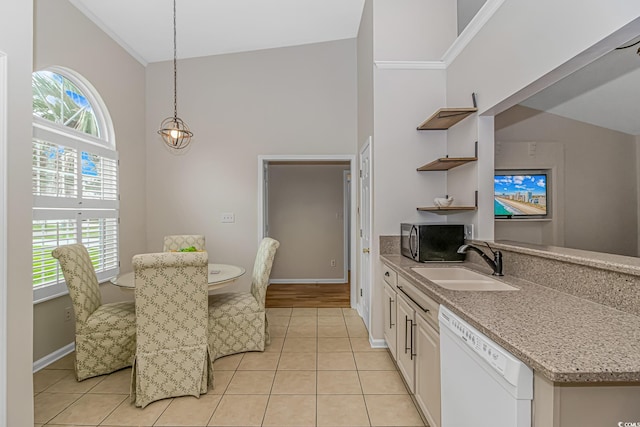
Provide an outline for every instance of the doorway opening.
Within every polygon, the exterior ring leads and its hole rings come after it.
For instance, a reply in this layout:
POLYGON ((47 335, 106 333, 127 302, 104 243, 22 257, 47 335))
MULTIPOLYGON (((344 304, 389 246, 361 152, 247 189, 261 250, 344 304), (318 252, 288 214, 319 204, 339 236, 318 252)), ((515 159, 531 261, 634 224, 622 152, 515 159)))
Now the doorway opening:
POLYGON ((356 201, 351 195, 355 193, 352 177, 357 167, 354 155, 308 155, 294 156, 275 155, 259 157, 259 214, 259 239, 268 236, 281 241, 277 261, 271 273, 271 283, 267 297, 267 304, 305 307, 355 307, 354 273, 353 253, 355 234, 352 219, 355 215, 356 201))

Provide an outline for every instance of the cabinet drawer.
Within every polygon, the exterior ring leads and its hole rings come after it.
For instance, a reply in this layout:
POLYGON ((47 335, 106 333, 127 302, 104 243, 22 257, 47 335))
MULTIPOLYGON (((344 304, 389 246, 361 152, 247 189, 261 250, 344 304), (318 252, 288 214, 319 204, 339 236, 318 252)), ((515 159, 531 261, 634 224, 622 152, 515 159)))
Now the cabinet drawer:
POLYGON ((438 323, 438 318, 439 304, 418 289, 407 280, 400 275, 397 279, 398 283, 397 288, 400 292, 410 299, 415 306, 416 312, 428 322, 437 330, 439 330, 438 323))
POLYGON ((394 287, 397 285, 397 279, 398 277, 396 272, 385 264, 383 262, 382 267, 382 274, 385 281, 389 284, 394 287))

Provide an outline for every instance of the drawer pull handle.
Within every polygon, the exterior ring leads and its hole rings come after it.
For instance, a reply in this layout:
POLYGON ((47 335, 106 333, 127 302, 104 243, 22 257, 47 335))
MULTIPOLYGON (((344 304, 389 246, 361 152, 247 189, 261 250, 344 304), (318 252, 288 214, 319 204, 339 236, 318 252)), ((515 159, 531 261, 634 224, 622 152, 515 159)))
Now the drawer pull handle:
POLYGON ((390 273, 387 271, 386 270, 385 275, 386 277, 390 277, 390 273))
POLYGON ((405 328, 404 326, 405 332, 405 351, 404 349, 405 355, 409 349, 410 350, 412 351, 410 347, 408 345, 408 333, 409 331, 407 327, 407 323, 412 323, 412 319, 409 319, 408 316, 405 315, 405 328))
POLYGON ((392 320, 392 303, 395 301, 391 298, 389 298, 389 328, 391 329, 394 325, 393 321, 392 320))
POLYGON ((398 285, 397 288, 408 298, 421 309, 424 313, 428 313, 430 310, 423 307, 403 289, 403 287, 398 285))

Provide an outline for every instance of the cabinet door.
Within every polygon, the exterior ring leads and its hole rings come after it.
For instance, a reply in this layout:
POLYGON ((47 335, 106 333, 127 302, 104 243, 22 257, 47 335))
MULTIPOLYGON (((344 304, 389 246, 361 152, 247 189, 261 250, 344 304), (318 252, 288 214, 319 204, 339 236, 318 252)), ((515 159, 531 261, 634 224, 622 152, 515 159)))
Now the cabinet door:
POLYGON ((397 302, 396 306, 397 314, 396 318, 397 332, 397 336, 396 361, 398 366, 412 394, 415 390, 414 381, 415 339, 415 314, 413 309, 399 293, 396 298, 397 302))
POLYGON ((384 288, 384 337, 390 352, 393 358, 396 359, 396 317, 396 298, 397 298, 395 290, 390 285, 385 285, 384 288))
POLYGON ((416 334, 416 351, 417 355, 415 370, 415 398, 428 421, 430 426, 435 427, 439 427, 441 422, 440 375, 439 334, 427 321, 420 316, 416 316, 417 329, 416 334))

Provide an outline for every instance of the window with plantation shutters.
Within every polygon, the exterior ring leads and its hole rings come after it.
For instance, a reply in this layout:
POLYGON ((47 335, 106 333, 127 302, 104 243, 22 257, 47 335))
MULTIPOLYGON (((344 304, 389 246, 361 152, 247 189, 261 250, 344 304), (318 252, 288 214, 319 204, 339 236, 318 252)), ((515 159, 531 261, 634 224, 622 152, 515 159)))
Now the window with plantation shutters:
POLYGON ((119 221, 118 184, 118 161, 113 142, 108 137, 110 133, 105 110, 94 108, 100 104, 97 94, 78 78, 72 78, 67 71, 39 71, 32 76, 34 118, 33 123, 32 158, 33 230, 32 242, 33 252, 32 270, 35 301, 43 301, 67 293, 66 285, 57 261, 50 254, 58 246, 80 242, 87 247, 99 280, 103 281, 118 274, 118 225, 119 221))

